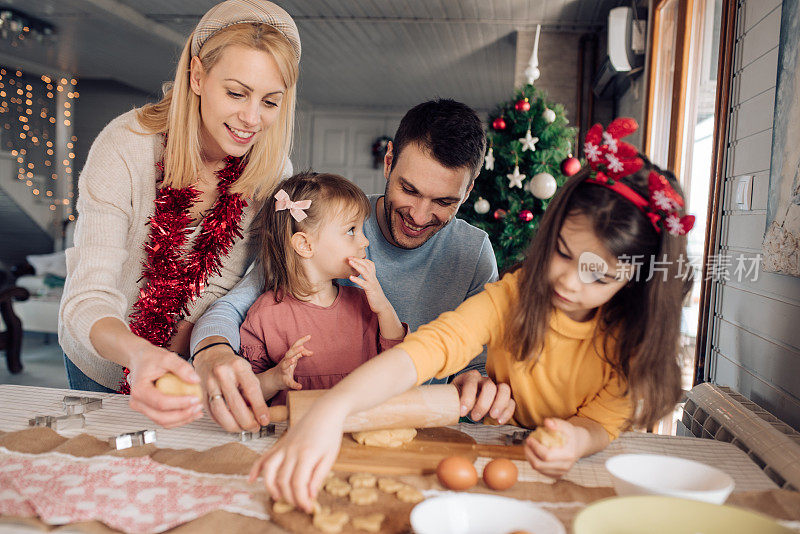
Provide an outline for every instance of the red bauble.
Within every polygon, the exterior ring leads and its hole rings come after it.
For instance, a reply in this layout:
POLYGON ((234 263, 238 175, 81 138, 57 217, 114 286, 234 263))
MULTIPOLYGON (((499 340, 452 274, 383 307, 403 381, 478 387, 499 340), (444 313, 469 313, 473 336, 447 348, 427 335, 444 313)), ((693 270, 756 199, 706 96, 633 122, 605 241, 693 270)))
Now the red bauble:
POLYGON ((525 98, 520 100, 515 103, 515 109, 518 111, 529 111, 531 106, 529 101, 528 98, 525 98))
POLYGON ((505 130, 507 125, 505 121, 502 117, 497 117, 492 123, 492 127, 496 130, 500 131, 501 130, 505 130))
POLYGON ((507 211, 503 209, 498 209, 494 211, 493 216, 496 220, 500 220, 504 219, 507 215, 507 211))
POLYGON ((519 219, 525 222, 529 222, 533 219, 534 215, 531 211, 526 209, 527 210, 521 210, 519 213, 519 219))
POLYGON ((576 158, 571 156, 561 162, 561 169, 564 175, 568 177, 572 176, 578 172, 581 168, 580 161, 576 158))

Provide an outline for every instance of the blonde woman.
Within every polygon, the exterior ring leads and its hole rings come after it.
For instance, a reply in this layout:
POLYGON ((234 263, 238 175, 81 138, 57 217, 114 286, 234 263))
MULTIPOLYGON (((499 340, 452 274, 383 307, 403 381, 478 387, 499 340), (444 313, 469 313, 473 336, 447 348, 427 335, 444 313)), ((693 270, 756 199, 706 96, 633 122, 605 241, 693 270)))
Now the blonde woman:
POLYGON ((197 398, 166 396, 154 388, 154 381, 169 371, 192 383, 200 382, 191 365, 178 355, 187 355, 192 324, 215 299, 224 294, 242 277, 254 254, 249 232, 250 222, 273 185, 291 169, 288 156, 292 141, 295 98, 301 48, 296 26, 287 12, 267 0, 227 0, 212 8, 198 23, 182 52, 174 80, 161 101, 124 114, 107 125, 94 142, 79 180, 78 218, 74 247, 67 251, 68 275, 60 310, 59 336, 71 389, 131 392, 130 406, 164 427, 178 426, 201 418, 203 406, 197 398))

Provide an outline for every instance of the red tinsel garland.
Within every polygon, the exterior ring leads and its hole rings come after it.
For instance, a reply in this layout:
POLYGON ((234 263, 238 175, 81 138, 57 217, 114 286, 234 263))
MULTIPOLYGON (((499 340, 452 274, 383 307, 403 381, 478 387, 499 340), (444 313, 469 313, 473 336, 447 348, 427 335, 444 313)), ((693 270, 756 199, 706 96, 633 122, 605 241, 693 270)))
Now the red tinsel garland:
MULTIPOLYGON (((209 276, 220 274, 221 258, 227 256, 236 237, 241 238, 241 218, 247 203, 239 194, 229 194, 228 189, 241 175, 244 163, 241 158, 227 157, 224 168, 217 172, 219 197, 203 218, 200 230, 189 253, 183 253, 190 230, 189 208, 198 200, 200 192, 192 186, 182 189, 167 187, 159 189, 155 201, 155 211, 148 221, 150 228, 149 240, 144 246, 148 258, 143 264, 142 278, 147 280, 130 316, 130 328, 133 333, 160 347, 165 347, 175 333, 177 323, 187 314, 189 299, 193 302, 203 293, 209 276)), ((120 393, 131 394, 127 379, 130 369, 124 368, 125 377, 120 384, 120 393)), ((159 183, 163 180, 164 162, 156 164, 160 173, 159 183)))

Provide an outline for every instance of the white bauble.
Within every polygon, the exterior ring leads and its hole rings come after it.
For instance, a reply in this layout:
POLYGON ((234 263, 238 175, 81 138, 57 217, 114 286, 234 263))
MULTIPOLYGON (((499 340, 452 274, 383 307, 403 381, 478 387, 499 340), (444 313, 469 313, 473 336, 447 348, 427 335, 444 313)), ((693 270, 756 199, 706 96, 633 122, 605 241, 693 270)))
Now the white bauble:
POLYGON ((554 177, 548 173, 539 173, 532 178, 528 185, 528 190, 536 197, 542 199, 549 199, 554 195, 557 189, 557 183, 554 177))
POLYGON ((474 208, 477 214, 485 214, 489 212, 490 208, 490 203, 486 200, 481 197, 474 203, 474 208))
POLYGON ((554 122, 556 118, 556 113, 551 109, 547 108, 543 111, 542 116, 547 123, 552 123, 554 122))

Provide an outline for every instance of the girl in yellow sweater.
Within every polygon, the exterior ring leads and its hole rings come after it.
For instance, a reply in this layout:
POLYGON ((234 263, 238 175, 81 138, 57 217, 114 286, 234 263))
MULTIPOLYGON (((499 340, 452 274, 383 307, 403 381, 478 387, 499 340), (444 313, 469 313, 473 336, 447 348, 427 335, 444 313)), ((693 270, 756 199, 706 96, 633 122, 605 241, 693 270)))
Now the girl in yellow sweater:
POLYGON ((345 417, 380 403, 433 376, 445 377, 461 369, 487 345, 487 379, 464 378, 457 384, 461 392, 462 414, 473 408, 473 416, 487 413, 496 421, 531 428, 540 426, 560 436, 562 443, 546 447, 532 436, 525 442, 526 456, 533 468, 553 477, 564 475, 579 458, 601 451, 629 425, 651 425, 673 409, 680 393, 680 374, 677 360, 681 305, 689 283, 685 267, 686 235, 695 218, 683 214, 683 201, 675 176, 652 165, 630 145, 618 140, 636 129, 633 119, 616 119, 605 132, 596 124, 587 135, 585 152, 590 164, 566 183, 548 207, 523 265, 458 307, 406 337, 405 341, 359 367, 318 401, 309 413, 252 467, 252 480, 262 472, 271 495, 307 509, 337 456, 345 417))

